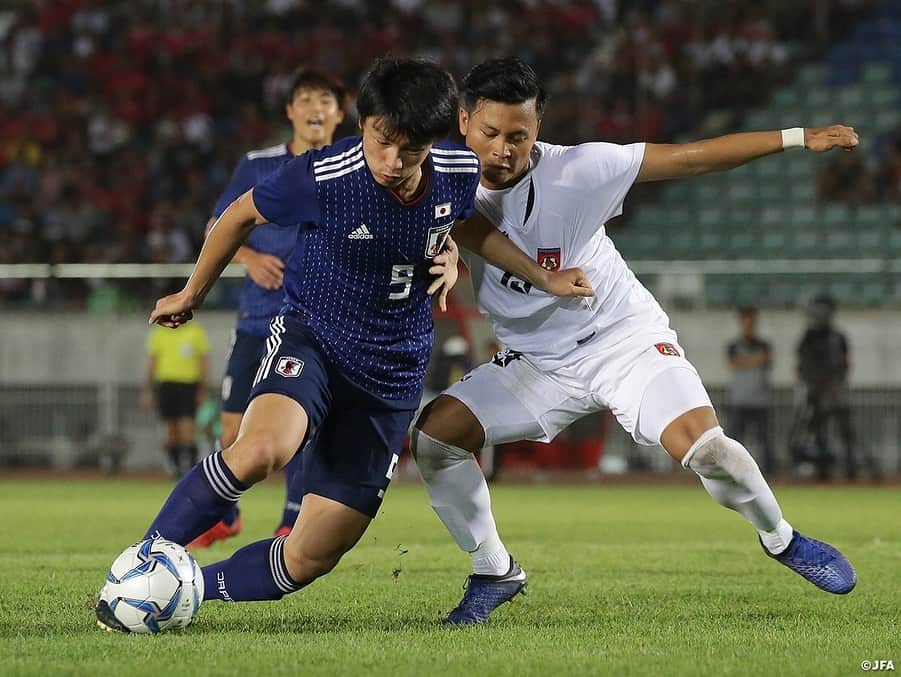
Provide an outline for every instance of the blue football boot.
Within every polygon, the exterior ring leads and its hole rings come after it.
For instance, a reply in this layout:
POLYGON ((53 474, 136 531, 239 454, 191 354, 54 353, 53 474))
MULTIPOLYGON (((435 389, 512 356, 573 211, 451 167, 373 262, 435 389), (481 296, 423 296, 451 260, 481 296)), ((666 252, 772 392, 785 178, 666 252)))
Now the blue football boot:
POLYGON ((447 625, 473 625, 485 623, 492 612, 501 605, 511 601, 517 594, 524 593, 527 583, 527 576, 520 566, 510 557, 510 568, 507 573, 499 576, 475 574, 470 575, 467 580, 463 597, 458 605, 442 622, 447 625))
POLYGON ((771 554, 764 548, 766 554, 794 571, 824 591, 836 594, 847 594, 855 587, 857 580, 856 572, 850 562, 835 548, 825 543, 806 537, 795 530, 791 541, 787 549, 776 555, 771 554))

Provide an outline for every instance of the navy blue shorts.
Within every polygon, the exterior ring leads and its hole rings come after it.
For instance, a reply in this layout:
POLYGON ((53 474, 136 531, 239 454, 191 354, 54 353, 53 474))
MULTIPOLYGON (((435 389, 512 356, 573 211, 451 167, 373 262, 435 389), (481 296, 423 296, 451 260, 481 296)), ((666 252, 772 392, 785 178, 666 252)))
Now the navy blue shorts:
POLYGON ((261 363, 250 399, 262 394, 275 393, 290 397, 301 405, 309 416, 308 443, 303 449, 303 494, 311 493, 332 499, 375 518, 396 467, 406 435, 418 407, 419 398, 395 401, 379 398, 356 386, 335 368, 302 318, 292 313, 274 318, 268 344, 270 348, 261 363))
POLYGON ((223 412, 242 413, 246 410, 253 383, 261 361, 266 352, 266 336, 257 336, 237 330, 233 334, 232 343, 221 388, 222 408, 223 412))

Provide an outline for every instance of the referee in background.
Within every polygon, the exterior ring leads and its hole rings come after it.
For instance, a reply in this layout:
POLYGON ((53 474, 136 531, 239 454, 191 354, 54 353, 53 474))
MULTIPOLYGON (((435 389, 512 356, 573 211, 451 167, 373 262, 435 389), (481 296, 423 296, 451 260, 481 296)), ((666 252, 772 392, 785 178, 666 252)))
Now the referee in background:
POLYGON ((199 461, 195 433, 195 416, 198 405, 206 399, 208 394, 208 362, 209 344, 207 335, 202 325, 195 320, 176 329, 155 326, 149 334, 146 345, 148 359, 145 380, 140 403, 143 408, 151 409, 156 398, 159 414, 166 425, 166 452, 171 472, 179 478, 199 461))

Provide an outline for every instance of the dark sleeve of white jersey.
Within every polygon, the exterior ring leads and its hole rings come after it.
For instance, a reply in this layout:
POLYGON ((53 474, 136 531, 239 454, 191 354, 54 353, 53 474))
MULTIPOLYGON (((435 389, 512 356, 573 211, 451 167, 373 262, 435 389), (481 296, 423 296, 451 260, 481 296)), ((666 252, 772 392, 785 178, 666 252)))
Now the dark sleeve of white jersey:
POLYGON ((306 153, 295 158, 286 163, 278 170, 264 179, 253 188, 253 201, 257 210, 268 222, 286 226, 296 226, 307 223, 319 224, 320 220, 320 210, 317 190, 312 168, 312 154, 306 153))

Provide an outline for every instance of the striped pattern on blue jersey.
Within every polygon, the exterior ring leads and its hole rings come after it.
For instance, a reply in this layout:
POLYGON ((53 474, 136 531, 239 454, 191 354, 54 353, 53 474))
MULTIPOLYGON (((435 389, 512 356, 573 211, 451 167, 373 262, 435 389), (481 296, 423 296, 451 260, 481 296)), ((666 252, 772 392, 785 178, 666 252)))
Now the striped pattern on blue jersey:
MULTIPOLYGON (((247 152, 237 166, 228 185, 215 205, 213 216, 218 218, 232 202, 265 178, 279 169, 294 157, 285 143, 247 152)), ((270 321, 278 313, 284 302, 284 289, 268 290, 255 283, 247 274, 243 281, 240 296, 237 330, 260 337, 268 335, 270 321)), ((273 255, 286 262, 296 242, 297 232, 295 228, 285 228, 272 224, 265 224, 252 231, 245 244, 256 252, 273 255)))
POLYGON ((301 312, 332 362, 353 383, 384 399, 401 400, 419 397, 432 344, 432 309, 426 290, 432 279, 427 271, 456 219, 467 218, 472 214, 480 169, 476 155, 461 145, 444 141, 434 146, 423 168, 427 189, 413 204, 402 204, 395 195, 375 182, 364 160, 359 136, 309 154, 303 167, 300 159, 254 191, 255 204, 266 218, 277 217, 287 221, 314 221, 304 226, 286 270, 285 283, 287 304, 301 312), (296 196, 297 205, 285 207, 283 201, 288 196, 296 196), (301 199, 315 203, 303 209, 298 204, 301 199))

